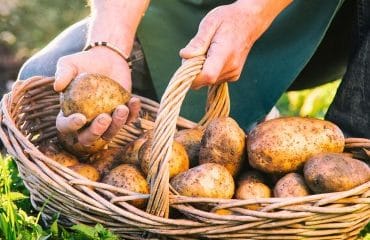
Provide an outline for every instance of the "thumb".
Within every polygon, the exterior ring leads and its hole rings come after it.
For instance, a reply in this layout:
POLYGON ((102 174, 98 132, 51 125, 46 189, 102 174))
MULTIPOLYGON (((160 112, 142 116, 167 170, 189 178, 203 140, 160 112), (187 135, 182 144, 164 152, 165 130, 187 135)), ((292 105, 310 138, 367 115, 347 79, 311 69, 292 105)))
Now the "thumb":
POLYGON ((68 57, 63 57, 59 59, 57 65, 56 69, 54 86, 54 90, 58 92, 62 91, 66 88, 73 78, 75 78, 77 74, 77 69, 75 65, 73 63, 70 57, 66 56, 68 57))
POLYGON ((206 54, 207 51, 211 43, 212 39, 216 32, 219 25, 219 21, 217 19, 207 16, 202 20, 202 21, 199 26, 198 32, 197 33, 193 39, 188 43, 186 47, 180 50, 180 56, 185 59, 186 59, 206 54))

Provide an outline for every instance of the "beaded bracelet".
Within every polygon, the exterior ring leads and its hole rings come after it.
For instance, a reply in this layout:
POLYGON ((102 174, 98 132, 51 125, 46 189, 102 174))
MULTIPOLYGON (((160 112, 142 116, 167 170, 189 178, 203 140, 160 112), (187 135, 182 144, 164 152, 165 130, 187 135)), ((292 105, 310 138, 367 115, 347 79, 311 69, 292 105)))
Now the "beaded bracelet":
POLYGON ((108 42, 101 41, 99 42, 95 42, 88 45, 83 49, 83 51, 87 51, 94 47, 102 46, 106 47, 115 52, 123 58, 128 64, 129 68, 133 67, 132 66, 132 62, 130 58, 131 57, 126 57, 124 53, 118 48, 108 43, 108 42))

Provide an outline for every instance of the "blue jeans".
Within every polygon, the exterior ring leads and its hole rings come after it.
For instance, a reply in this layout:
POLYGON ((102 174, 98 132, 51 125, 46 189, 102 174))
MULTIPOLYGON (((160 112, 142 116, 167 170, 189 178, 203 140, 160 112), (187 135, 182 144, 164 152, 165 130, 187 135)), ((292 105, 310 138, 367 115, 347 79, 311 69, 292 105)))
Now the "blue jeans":
MULTIPOLYGON (((354 0, 347 0, 339 13, 319 47, 316 53, 291 87, 293 89, 297 89, 314 86, 331 80, 335 80, 342 76, 346 66, 347 70, 340 87, 326 117, 327 119, 336 123, 343 129, 347 136, 365 137, 370 139, 370 42, 370 13, 369 0, 358 0, 356 5, 354 0), (352 53, 348 58, 346 48, 350 45, 345 41, 338 41, 338 39, 346 39, 347 31, 350 27, 350 18, 355 18, 353 29, 352 53), (353 5, 357 8, 356 13, 351 15, 353 5)), ((56 63, 59 58, 82 50, 85 44, 88 18, 67 29, 42 50, 25 63, 20 72, 19 79, 25 79, 35 75, 54 76, 56 63)), ((137 39, 130 57, 134 58, 132 75, 133 80, 133 91, 140 95, 158 100, 150 76, 143 52, 137 39)))
POLYGON ((347 135, 352 136, 370 138, 370 0, 357 0, 357 9, 355 21, 354 20, 352 50, 346 73, 343 78, 334 100, 329 109, 325 118, 338 124, 347 135))

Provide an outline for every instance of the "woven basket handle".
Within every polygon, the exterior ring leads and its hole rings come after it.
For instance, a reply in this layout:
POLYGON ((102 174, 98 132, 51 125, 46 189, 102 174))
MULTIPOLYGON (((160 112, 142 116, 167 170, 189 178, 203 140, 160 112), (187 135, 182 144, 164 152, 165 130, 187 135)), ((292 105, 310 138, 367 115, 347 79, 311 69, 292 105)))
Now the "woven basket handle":
MULTIPOLYGON (((171 79, 162 97, 154 128, 154 134, 148 176, 151 192, 147 207, 147 212, 162 217, 168 217, 169 211, 169 170, 168 161, 172 151, 172 145, 174 136, 176 129, 176 122, 180 112, 180 109, 186 94, 195 78, 201 71, 205 58, 204 56, 199 56, 185 61, 175 73, 171 79)), ((204 127, 214 118, 229 115, 230 103, 227 82, 220 85, 214 86, 209 88, 205 115, 199 123, 200 127, 204 127)))

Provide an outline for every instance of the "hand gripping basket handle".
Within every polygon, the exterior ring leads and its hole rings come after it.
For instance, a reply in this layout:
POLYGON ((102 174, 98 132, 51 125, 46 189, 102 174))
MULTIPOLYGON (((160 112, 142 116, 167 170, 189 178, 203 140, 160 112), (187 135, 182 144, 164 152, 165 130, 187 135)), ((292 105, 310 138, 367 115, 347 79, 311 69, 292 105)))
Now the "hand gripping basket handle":
MULTIPOLYGON (((176 122, 180 112, 180 109, 186 94, 195 78, 201 71, 205 58, 204 56, 200 56, 185 61, 174 74, 169 83, 162 97, 154 128, 154 134, 148 176, 151 192, 147 207, 147 212, 162 217, 168 217, 169 211, 169 169, 168 162, 172 149, 173 140, 176 129, 176 122)), ((230 104, 227 82, 219 85, 210 87, 208 93, 206 109, 206 113, 199 123, 200 127, 205 127, 212 119, 223 116, 229 116, 230 104)))

